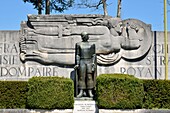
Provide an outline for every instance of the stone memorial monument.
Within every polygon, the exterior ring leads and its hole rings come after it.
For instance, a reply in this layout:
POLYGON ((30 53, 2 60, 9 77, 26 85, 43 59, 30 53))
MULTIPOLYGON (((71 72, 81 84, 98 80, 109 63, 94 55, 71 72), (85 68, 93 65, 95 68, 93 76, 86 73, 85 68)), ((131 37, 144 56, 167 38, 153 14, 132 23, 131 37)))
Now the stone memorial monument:
POLYGON ((163 32, 155 31, 151 31, 151 25, 145 23, 139 20, 135 19, 130 19, 122 20, 119 18, 114 18, 109 16, 105 17, 102 15, 28 15, 28 20, 21 23, 21 29, 17 31, 0 31, 0 52, 1 50, 0 59, 0 80, 27 80, 34 76, 61 76, 74 79, 74 67, 77 61, 75 59, 76 48, 75 47, 76 43, 81 42, 81 33, 85 31, 88 33, 89 38, 88 42, 95 44, 96 50, 96 61, 97 65, 96 72, 96 76, 105 73, 118 73, 131 74, 138 78, 145 79, 165 79, 164 72, 164 47, 163 32))
MULTIPOLYGON (((98 112, 96 104, 93 98, 96 81, 96 77, 101 74, 118 73, 135 75, 135 77, 143 79, 165 79, 164 50, 164 33, 160 31, 152 31, 150 25, 136 19, 130 19, 122 20, 119 18, 114 18, 109 16, 105 17, 102 15, 28 15, 28 20, 21 22, 21 29, 17 31, 0 31, 0 81, 13 80, 26 81, 30 78, 36 76, 57 76, 70 78, 75 81, 75 96, 76 96, 74 104, 74 113, 92 113, 98 112)), ((170 38, 170 33, 168 33, 169 38, 170 38)), ((168 45, 170 44, 170 40, 169 39, 168 45)), ((170 45, 167 50, 170 50, 170 45)), ((170 72, 170 67, 168 69, 170 72)), ((170 54, 168 54, 170 58, 170 54)))

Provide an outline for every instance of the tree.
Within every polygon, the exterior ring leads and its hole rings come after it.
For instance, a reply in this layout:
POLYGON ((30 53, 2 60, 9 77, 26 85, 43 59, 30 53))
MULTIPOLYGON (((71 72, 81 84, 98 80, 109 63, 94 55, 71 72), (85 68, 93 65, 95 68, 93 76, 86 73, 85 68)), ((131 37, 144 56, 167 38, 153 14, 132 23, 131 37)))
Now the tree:
POLYGON ((100 6, 103 5, 103 8, 104 16, 107 16, 108 15, 107 6, 107 0, 80 0, 79 4, 78 2, 77 4, 79 8, 92 8, 99 9, 100 6))
POLYGON ((121 18, 121 6, 122 0, 118 0, 117 11, 117 17, 120 18, 121 18))
POLYGON ((104 15, 107 16, 108 14, 106 1, 108 0, 102 0, 103 7, 104 15))
POLYGON ((60 12, 64 12, 63 11, 68 9, 70 6, 71 8, 74 2, 74 0, 22 0, 26 3, 27 2, 32 4, 34 7, 34 8, 38 10, 38 14, 42 14, 42 10, 46 9, 45 10, 45 14, 50 14, 51 11, 52 13, 52 10, 60 12))
POLYGON ((50 14, 50 0, 46 0, 46 9, 45 12, 46 10, 45 14, 50 14))
POLYGON ((41 7, 42 0, 38 0, 38 14, 42 14, 42 5, 41 7))
MULTIPOLYGON (((108 4, 107 5, 107 0, 79 0, 82 2, 78 3, 78 6, 80 6, 80 8, 83 7, 90 8, 94 8, 98 9, 99 7, 99 6, 103 5, 103 8, 104 16, 107 16, 108 14, 107 8, 108 4)), ((117 17, 120 18, 121 18, 121 6, 122 0, 118 0, 117 11, 117 17)))

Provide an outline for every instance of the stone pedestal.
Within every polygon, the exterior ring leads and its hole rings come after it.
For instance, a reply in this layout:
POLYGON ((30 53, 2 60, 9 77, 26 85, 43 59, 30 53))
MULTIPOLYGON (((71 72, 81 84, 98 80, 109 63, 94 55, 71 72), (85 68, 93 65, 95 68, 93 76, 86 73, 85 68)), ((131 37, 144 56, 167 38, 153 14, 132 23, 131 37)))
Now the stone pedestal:
POLYGON ((74 108, 73 113, 98 113, 98 109, 94 100, 88 99, 75 99, 74 106, 74 108))

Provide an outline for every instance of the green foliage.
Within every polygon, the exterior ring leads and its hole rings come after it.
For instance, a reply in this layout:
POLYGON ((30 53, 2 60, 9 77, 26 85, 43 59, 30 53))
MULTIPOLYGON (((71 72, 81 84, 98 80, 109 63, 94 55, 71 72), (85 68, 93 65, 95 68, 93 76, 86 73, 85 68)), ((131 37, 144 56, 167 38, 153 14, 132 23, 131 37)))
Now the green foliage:
MULTIPOLYGON (((38 0, 22 0, 26 3, 26 2, 31 3, 32 3, 35 9, 38 9, 38 0)), ((42 3, 44 3, 44 0, 43 1, 42 3)), ((43 6, 44 8, 44 5, 43 6)))
POLYGON ((170 109, 170 81, 168 80, 143 80, 144 86, 145 96, 144 100, 144 104, 143 108, 148 108, 146 109, 150 108, 148 109, 153 108, 166 108, 170 109))
POLYGON ((27 94, 26 96, 27 90, 27 82, 21 81, 0 81, 0 109, 7 109, 11 108, 9 109, 18 108, 25 108, 26 106, 26 102, 27 94))
POLYGON ((73 108, 74 98, 74 89, 73 82, 72 80, 67 78, 51 77, 34 77, 30 79, 28 83, 28 90, 29 88, 27 100, 28 108, 39 109, 62 109, 73 108))
MULTIPOLYGON (((74 2, 74 0, 50 0, 50 10, 52 13, 52 10, 60 12, 64 12, 63 11, 68 9, 70 6, 71 8, 74 2)), ((22 0, 26 3, 27 2, 32 4, 34 7, 34 8, 38 10, 39 7, 38 6, 38 0, 26 0, 22 0)), ((39 1, 41 1, 41 9, 44 10, 46 6, 45 3, 46 5, 46 0, 40 0, 39 1)))
MULTIPOLYGON (((157 108, 158 109, 162 108, 166 109, 170 109, 170 80, 140 80, 131 75, 119 74, 104 74, 97 77, 96 97, 97 103, 99 108, 114 109, 138 109, 142 108, 149 109, 157 108)), ((74 93, 73 84, 72 80, 67 78, 51 77, 32 77, 29 82, 23 81, 0 81, 0 109, 13 109, 20 108, 43 109, 62 109, 73 108, 74 98, 74 93)))
POLYGON ((63 12, 63 11, 68 9, 70 6, 71 8, 74 2, 74 0, 51 0, 51 10, 54 10, 59 12, 63 12))
POLYGON ((120 74, 104 74, 97 77, 97 86, 96 93, 97 97, 96 97, 98 105, 99 108, 116 109, 131 109, 142 108, 144 94, 143 85, 142 81, 130 75, 120 74))

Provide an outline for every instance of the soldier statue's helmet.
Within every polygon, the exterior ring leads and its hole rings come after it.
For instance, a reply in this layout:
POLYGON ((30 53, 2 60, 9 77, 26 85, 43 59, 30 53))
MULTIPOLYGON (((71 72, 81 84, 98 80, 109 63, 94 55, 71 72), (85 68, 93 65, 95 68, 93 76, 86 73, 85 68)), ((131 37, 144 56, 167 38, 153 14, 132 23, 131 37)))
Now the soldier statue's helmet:
POLYGON ((86 32, 82 32, 81 35, 83 41, 87 41, 89 38, 88 33, 86 32))

